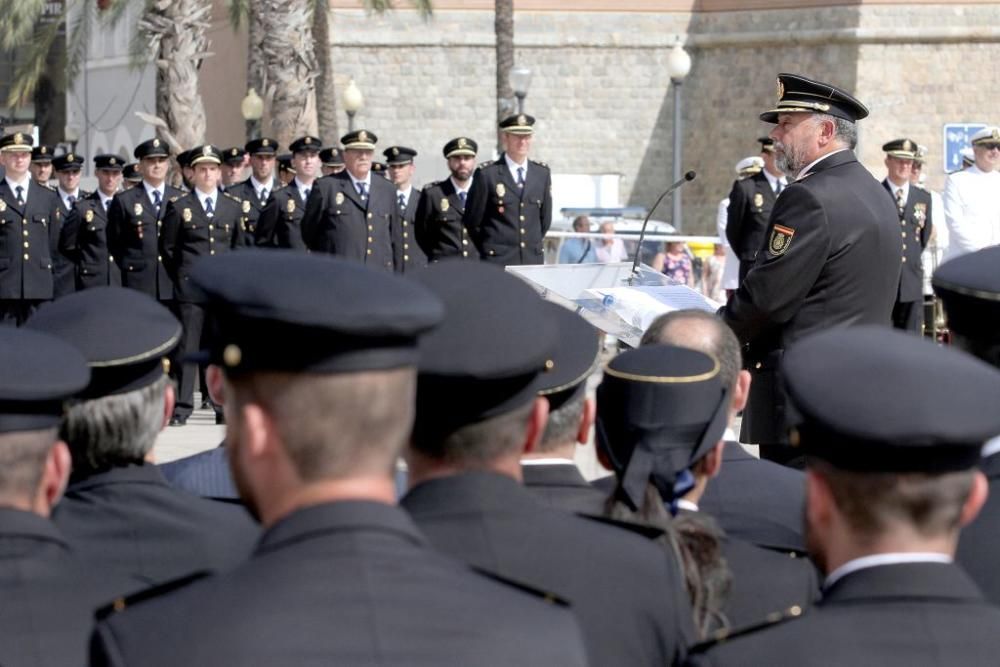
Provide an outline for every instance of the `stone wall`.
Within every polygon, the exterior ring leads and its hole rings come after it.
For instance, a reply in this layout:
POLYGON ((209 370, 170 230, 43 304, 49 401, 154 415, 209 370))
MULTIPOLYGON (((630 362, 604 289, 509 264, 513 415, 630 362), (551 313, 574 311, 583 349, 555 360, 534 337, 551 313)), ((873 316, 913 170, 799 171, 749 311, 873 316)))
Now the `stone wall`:
MULTIPOLYGON (((559 173, 620 173, 623 204, 648 206, 670 181, 673 91, 665 70, 667 53, 679 35, 695 62, 684 87, 684 166, 700 173, 684 194, 685 231, 711 232, 717 202, 728 193, 734 162, 756 151, 755 138, 769 130, 756 116, 775 102, 775 76, 780 71, 798 72, 844 86, 872 108, 872 116, 861 125, 860 156, 878 178, 883 176, 881 143, 905 134, 930 147, 929 183, 938 188, 943 182, 941 125, 945 122, 999 122, 1000 3, 906 5, 896 4, 746 11, 699 11, 697 2, 691 12, 590 12, 518 11, 515 18, 516 61, 535 71, 525 110, 539 118, 534 154, 559 173)), ((423 183, 445 175, 440 145, 457 134, 469 134, 481 142, 480 159, 488 159, 495 140, 494 44, 492 11, 444 9, 427 22, 404 8, 383 16, 369 16, 360 11, 334 8, 331 18, 337 89, 353 75, 366 97, 357 122, 379 134, 381 146, 403 143, 419 150, 417 180, 423 183)), ((656 216, 667 220, 669 209, 656 216)))

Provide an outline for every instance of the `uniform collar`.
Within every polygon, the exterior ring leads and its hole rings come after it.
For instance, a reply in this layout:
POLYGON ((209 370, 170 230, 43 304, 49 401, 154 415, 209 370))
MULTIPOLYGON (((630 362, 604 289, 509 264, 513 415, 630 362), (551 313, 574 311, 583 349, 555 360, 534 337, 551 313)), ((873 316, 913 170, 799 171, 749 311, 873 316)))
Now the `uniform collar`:
POLYGON ((460 186, 458 182, 453 177, 449 177, 449 181, 450 181, 454 189, 456 194, 463 193, 468 193, 469 189, 471 185, 471 180, 467 183, 465 187, 460 186))
POLYGON ((150 200, 153 200, 153 192, 159 192, 161 200, 162 201, 164 197, 166 184, 164 183, 157 187, 152 186, 152 185, 145 181, 143 181, 143 186, 146 193, 150 200))
POLYGON ((824 590, 829 588, 848 575, 861 570, 880 566, 889 565, 917 563, 953 563, 953 558, 945 554, 934 552, 907 552, 903 553, 891 553, 875 554, 861 557, 848 561, 829 574, 823 584, 824 590))
POLYGON ((21 186, 24 190, 24 195, 26 196, 28 191, 29 183, 32 179, 31 179, 30 172, 24 179, 23 181, 18 182, 11 179, 9 175, 5 177, 6 182, 10 188, 12 193, 16 192, 16 187, 21 186))
POLYGON ((796 180, 800 180, 810 173, 811 170, 820 162, 845 151, 849 151, 849 148, 842 148, 824 155, 805 166, 799 173, 796 178, 796 180))
POLYGON ((764 176, 773 192, 776 188, 778 182, 781 182, 783 186, 787 186, 787 177, 783 176, 779 178, 771 174, 765 168, 761 172, 764 176))
POLYGON ((217 207, 217 203, 219 198, 219 192, 217 191, 210 193, 204 193, 199 189, 195 188, 193 192, 203 208, 207 208, 206 201, 210 198, 213 202, 213 209, 217 207))
POLYGON ((266 188, 270 192, 272 189, 273 183, 269 183, 265 184, 260 182, 251 174, 249 179, 251 186, 258 197, 260 196, 261 190, 266 188))

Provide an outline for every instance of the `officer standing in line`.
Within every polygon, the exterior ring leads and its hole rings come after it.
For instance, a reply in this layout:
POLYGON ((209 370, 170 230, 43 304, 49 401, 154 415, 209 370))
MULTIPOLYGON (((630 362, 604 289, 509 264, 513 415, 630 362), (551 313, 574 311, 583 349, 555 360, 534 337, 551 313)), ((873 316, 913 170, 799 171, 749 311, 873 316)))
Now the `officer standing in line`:
POLYGON ((1000 126, 988 126, 974 134, 971 138, 974 163, 963 170, 950 174, 946 180, 943 196, 944 204, 944 214, 949 233, 949 244, 946 259, 952 259, 962 254, 1000 243, 1000 199, 996 196, 1000 188, 1000 175, 997 171, 1000 166, 1000 126))
MULTIPOLYGON (((1000 245, 960 256, 942 265, 933 276, 933 288, 943 304, 947 317, 952 344, 1000 370, 1000 271, 1000 245)), ((956 559, 982 589, 990 603, 1000 604, 1000 573, 996 566, 1000 552, 1000 432, 983 446, 980 467, 987 478, 990 492, 979 516, 962 531, 956 559)))
POLYGON ((220 326, 208 355, 223 371, 228 428, 226 447, 241 495, 267 528, 253 554, 241 565, 216 577, 120 600, 99 617, 90 665, 248 665, 504 665, 577 667, 586 663, 579 630, 569 610, 483 576, 433 551, 405 512, 395 506, 391 470, 412 428, 417 336, 435 325, 443 315, 440 302, 416 283, 353 262, 284 251, 249 250, 199 264, 192 275, 220 326))
MULTIPOLYGON (((84 157, 72 152, 52 158, 52 163, 58 183, 56 191, 64 207, 63 214, 64 221, 74 209, 78 202, 91 194, 79 188, 84 157)), ((74 266, 72 260, 60 251, 53 257, 54 277, 54 297, 58 298, 75 290, 74 266)))
POLYGON ((125 161, 120 155, 102 154, 93 158, 98 184, 96 191, 80 200, 66 217, 60 236, 60 251, 74 264, 75 290, 108 285, 120 285, 121 275, 113 256, 109 253, 107 236, 108 212, 122 179, 122 171, 125 161))
POLYGON ((932 210, 930 193, 918 187, 911 187, 910 181, 918 146, 914 141, 904 138, 891 141, 883 145, 882 149, 886 154, 885 162, 888 174, 882 183, 891 196, 899 214, 902 243, 902 267, 898 291, 892 314, 893 327, 921 334, 923 325, 923 281, 922 254, 932 234, 931 214, 932 210))
POLYGON ((544 263, 543 240, 551 225, 552 219, 551 174, 548 166, 543 163, 528 159, 534 131, 535 118, 526 114, 517 114, 502 120, 500 126, 505 151, 497 161, 481 163, 474 175, 463 220, 483 260, 504 266, 509 265, 540 264, 544 263))
POLYGON ((796 606, 748 629, 719 633, 713 641, 697 648, 689 664, 719 667, 752 665, 934 667, 941 665, 994 665, 1000 652, 1000 610, 988 603, 970 577, 953 560, 962 527, 974 519, 987 498, 987 483, 978 467, 983 442, 1000 431, 1000 411, 996 410, 1000 373, 966 354, 884 326, 860 326, 816 333, 791 346, 785 356, 787 388, 798 415, 793 433, 808 462, 806 481, 806 521, 811 555, 825 576, 822 600, 809 611, 796 606))
POLYGON ((345 168, 341 149, 337 147, 326 147, 320 153, 320 158, 322 165, 322 175, 325 176, 342 172, 345 168))
POLYGON ((753 376, 748 405, 743 417, 741 442, 760 444, 762 457, 781 462, 798 458, 797 450, 787 447, 784 402, 778 368, 784 348, 812 331, 859 324, 889 324, 898 287, 902 252, 898 212, 883 188, 857 160, 851 148, 856 144, 856 122, 869 114, 865 105, 837 87, 797 75, 779 74, 777 108, 761 113, 761 120, 777 125, 770 135, 776 140, 777 166, 797 180, 782 191, 771 214, 765 243, 740 287, 719 313, 749 350, 745 360, 753 376))
POLYGON ((247 151, 243 148, 239 147, 232 147, 223 150, 223 162, 221 166, 221 178, 220 185, 224 190, 240 182, 246 162, 247 151))
POLYGON ((271 138, 260 138, 249 141, 244 148, 249 157, 251 174, 246 180, 229 186, 225 191, 240 200, 242 209, 246 220, 246 228, 240 236, 246 245, 253 245, 260 216, 271 195, 282 187, 275 174, 277 143, 271 138))
POLYGON ((402 267, 396 265, 394 261, 405 253, 395 251, 395 240, 401 237, 396 228, 401 225, 395 188, 384 178, 372 176, 372 159, 378 136, 362 128, 341 137, 346 171, 319 179, 307 204, 307 210, 302 222, 302 236, 308 248, 317 252, 324 252, 366 263, 372 267, 401 271, 402 267))
POLYGON ((383 151, 387 161, 389 178, 396 188, 396 197, 400 221, 394 243, 396 251, 395 263, 398 270, 403 273, 427 266, 427 258, 415 238, 415 219, 421 191, 412 185, 412 179, 415 171, 414 160, 417 154, 415 150, 401 146, 392 146, 383 151))
MULTIPOLYGON (((163 222, 160 246, 164 264, 173 281, 183 332, 180 350, 183 359, 188 358, 200 348, 205 319, 204 309, 199 304, 199 295, 189 282, 190 269, 199 258, 215 256, 229 251, 237 246, 244 217, 239 200, 218 190, 222 153, 213 145, 204 145, 191 150, 194 178, 194 190, 168 203, 163 222)), ((178 373, 178 397, 170 422, 170 426, 184 426, 193 411, 194 404, 193 397, 198 364, 182 360, 178 373)), ((207 393, 203 383, 202 392, 207 393)))
POLYGON ((71 455, 57 432, 66 401, 88 384, 89 370, 80 353, 65 341, 33 330, 0 328, 0 451, 3 457, 3 473, 0 477, 0 557, 4 561, 0 574, 0 593, 10 606, 16 601, 16 609, 8 609, 0 620, 0 663, 7 665, 32 665, 36 667, 56 667, 85 664, 95 609, 130 589, 126 583, 110 576, 105 570, 89 567, 79 561, 65 537, 49 518, 53 507, 60 499, 71 472, 71 455))
POLYGON ((478 259, 478 252, 469 237, 468 230, 462 221, 474 170, 478 145, 473 139, 466 137, 457 137, 446 143, 443 152, 450 174, 449 178, 432 184, 425 188, 421 194, 415 221, 415 232, 417 241, 431 262, 451 257, 478 259))
POLYGON ((314 186, 319 175, 320 167, 319 153, 323 141, 318 137, 306 135, 291 142, 293 176, 287 186, 274 191, 269 198, 260 215, 254 235, 255 246, 286 248, 305 250, 307 245, 303 242, 302 223, 309 195, 314 186))
POLYGON ((138 169, 139 164, 134 162, 125 165, 122 172, 122 190, 130 189, 142 183, 143 178, 138 169))
POLYGON ((32 144, 32 137, 19 132, 0 137, 0 159, 5 169, 5 175, 0 185, 0 260, 8 265, 0 275, 0 324, 21 325, 41 302, 52 299, 54 292, 53 262, 58 252, 58 238, 63 218, 63 207, 54 190, 36 183, 29 173, 32 144))
POLYGON ((155 138, 141 143, 134 149, 134 155, 139 161, 138 169, 143 178, 140 184, 115 196, 108 211, 108 249, 120 268, 122 286, 139 290, 168 305, 174 305, 174 286, 164 266, 159 249, 159 237, 168 200, 183 195, 183 191, 166 183, 170 155, 166 142, 155 138))
POLYGON ((30 169, 33 179, 40 185, 48 187, 53 173, 52 161, 53 157, 53 147, 48 145, 40 145, 33 148, 31 160, 30 169))
POLYGON ((778 196, 788 184, 787 178, 776 164, 775 141, 768 136, 757 139, 761 144, 760 158, 765 162, 763 169, 750 177, 735 180, 730 193, 725 234, 731 248, 739 260, 739 282, 741 283, 753 265, 758 253, 762 248, 771 212, 778 196))

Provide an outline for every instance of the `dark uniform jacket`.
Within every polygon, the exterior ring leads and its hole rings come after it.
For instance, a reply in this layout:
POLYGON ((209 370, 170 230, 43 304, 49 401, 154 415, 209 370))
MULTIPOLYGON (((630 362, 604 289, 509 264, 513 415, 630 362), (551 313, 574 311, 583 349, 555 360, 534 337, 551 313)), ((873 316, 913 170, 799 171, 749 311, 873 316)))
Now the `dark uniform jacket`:
POLYGON ((240 239, 241 245, 254 245, 256 236, 256 230, 262 212, 271 195, 282 187, 275 178, 268 187, 267 198, 263 201, 259 200, 250 179, 240 182, 227 187, 226 192, 240 201, 241 207, 245 221, 244 227, 241 231, 240 239))
POLYGON ((93 611, 136 586, 111 581, 103 571, 87 568, 74 558, 68 544, 54 525, 47 519, 25 511, 3 508, 0 512, 0 588, 4 610, 0 618, 0 663, 6 667, 61 667, 86 664, 88 641, 93 623, 93 611))
POLYGON ((213 217, 208 217, 196 192, 190 192, 168 203, 160 237, 160 251, 164 265, 174 285, 174 298, 181 302, 192 303, 198 300, 196 290, 188 284, 190 270, 198 258, 225 253, 237 246, 240 238, 240 230, 245 221, 240 202, 231 196, 217 191, 213 196, 213 217))
MULTIPOLYGON (((405 209, 399 211, 399 224, 396 228, 397 236, 394 240, 395 257, 394 261, 398 271, 403 273, 415 271, 426 266, 428 262, 426 255, 417 241, 415 229, 415 222, 421 191, 412 187, 405 209)), ((397 189, 396 193, 398 210, 398 197, 399 193, 397 189)))
POLYGON ((577 666, 586 664, 578 627, 569 610, 470 571, 466 567, 431 550, 410 519, 398 508, 373 502, 343 501, 300 509, 271 527, 263 536, 251 559, 229 574, 199 581, 166 597, 144 601, 97 624, 91 665, 210 666, 272 667, 276 665, 315 667, 334 665, 369 666, 577 666))
POLYGON ((540 500, 550 507, 557 508, 574 513, 598 516, 603 516, 607 495, 588 483, 575 465, 569 464, 522 464, 523 484, 540 500))
POLYGON ((771 614, 782 611, 794 605, 804 608, 811 605, 819 597, 819 587, 816 569, 808 559, 759 547, 736 537, 725 535, 721 544, 721 550, 731 574, 731 583, 723 610, 729 627, 742 627, 762 620, 771 614))
POLYGON ((355 188, 348 171, 321 177, 314 183, 302 222, 302 237, 309 249, 363 262, 371 266, 393 270, 396 253, 394 241, 402 235, 396 230, 400 224, 395 187, 385 179, 371 174, 368 198, 364 202, 355 188))
POLYGON ((53 519, 77 553, 103 572, 139 580, 146 585, 156 585, 202 570, 221 571, 230 569, 247 558, 259 533, 259 528, 244 509, 200 498, 171 488, 155 465, 145 464, 112 469, 70 484, 63 498, 54 510, 53 519))
POLYGON ((983 459, 981 467, 989 482, 989 495, 977 518, 969 525, 962 529, 957 552, 956 560, 970 575, 992 604, 1000 605, 1000 536, 1000 454, 994 454, 983 459))
POLYGON ((48 300, 54 297, 54 258, 58 250, 58 239, 63 218, 63 206, 57 194, 48 188, 39 185, 29 178, 25 207, 18 206, 15 193, 6 180, 0 180, 0 299, 48 300))
POLYGON ((121 271, 122 286, 137 289, 159 300, 168 301, 174 299, 174 287, 165 267, 159 249, 159 238, 163 219, 170 199, 182 196, 184 192, 169 185, 164 185, 164 198, 158 214, 142 182, 134 187, 118 194, 114 198, 108 212, 108 244, 110 253, 116 260, 121 271))
POLYGON ((199 496, 238 504, 241 500, 230 471, 225 447, 221 445, 209 450, 162 464, 158 466, 163 475, 172 487, 199 496))
MULTIPOLYGON (((930 238, 932 228, 931 219, 931 196, 929 192, 911 184, 908 189, 907 199, 901 217, 898 217, 903 245, 901 275, 897 300, 903 302, 922 301, 923 295, 922 253, 930 238)), ((883 180, 882 184, 889 193, 893 204, 896 204, 895 194, 889 180, 883 180)))
POLYGON ((483 260, 502 265, 542 264, 544 260, 543 251, 543 238, 550 228, 552 219, 551 176, 549 168, 545 164, 529 160, 523 189, 518 187, 502 154, 497 161, 481 163, 475 172, 469 192, 463 222, 483 260))
POLYGON ((417 240, 431 262, 452 257, 479 259, 478 251, 469 236, 468 231, 463 223, 464 205, 449 178, 424 188, 419 200, 415 223, 417 240))
POLYGON ((741 282, 752 266, 758 253, 762 249, 769 219, 777 197, 763 172, 734 182, 729 197, 726 237, 730 245, 740 262, 739 276, 741 282))
POLYGON ((700 510, 712 516, 728 535, 748 541, 759 546, 783 552, 806 553, 803 525, 805 498, 805 475, 800 471, 758 458, 749 453, 737 442, 727 441, 723 451, 723 464, 718 475, 711 480, 699 502, 700 510))
POLYGON ((59 241, 60 251, 73 263, 75 280, 75 289, 79 290, 101 286, 120 286, 121 282, 120 270, 109 251, 107 238, 108 224, 108 213, 102 203, 99 192, 95 192, 77 201, 73 209, 65 218, 59 241))
POLYGON ((788 615, 788 620, 730 637, 707 650, 691 656, 689 664, 701 666, 793 665, 807 667, 843 667, 847 665, 897 667, 939 667, 996 665, 1000 654, 1000 610, 987 604, 968 576, 956 565, 936 563, 913 563, 869 567, 846 575, 827 590, 823 601, 800 616, 788 615))
POLYGON ((306 202, 302 197, 294 180, 292 183, 273 192, 262 210, 254 234, 254 245, 262 247, 274 247, 306 250, 307 246, 303 240, 301 224, 305 213, 306 202))
POLYGON ((815 165, 809 173, 783 190, 772 212, 765 243, 747 277, 720 313, 742 342, 749 344, 746 360, 754 378, 743 423, 742 442, 773 444, 787 442, 784 394, 777 373, 783 348, 811 333, 837 327, 866 324, 890 324, 900 273, 902 245, 896 208, 877 180, 858 162, 851 151, 844 150, 828 156, 815 165))
POLYGON ((590 665, 671 665, 682 657, 692 632, 691 611, 678 566, 661 547, 636 534, 545 506, 513 479, 498 474, 476 472, 428 481, 416 486, 400 501, 435 547, 476 567, 554 593, 570 602, 584 631, 590 665))

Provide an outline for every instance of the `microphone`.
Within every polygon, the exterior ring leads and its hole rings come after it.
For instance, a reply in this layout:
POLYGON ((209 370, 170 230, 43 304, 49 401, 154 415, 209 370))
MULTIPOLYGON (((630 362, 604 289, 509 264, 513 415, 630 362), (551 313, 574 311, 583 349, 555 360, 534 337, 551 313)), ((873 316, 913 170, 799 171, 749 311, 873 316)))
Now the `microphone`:
POLYGON ((666 196, 672 193, 686 183, 695 179, 696 175, 696 171, 687 171, 683 177, 674 183, 658 197, 653 206, 651 207, 644 220, 640 232, 635 257, 632 267, 632 274, 629 280, 630 287, 633 281, 641 257, 642 245, 648 222, 653 212, 666 196))

